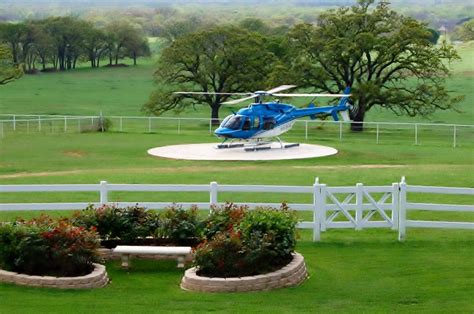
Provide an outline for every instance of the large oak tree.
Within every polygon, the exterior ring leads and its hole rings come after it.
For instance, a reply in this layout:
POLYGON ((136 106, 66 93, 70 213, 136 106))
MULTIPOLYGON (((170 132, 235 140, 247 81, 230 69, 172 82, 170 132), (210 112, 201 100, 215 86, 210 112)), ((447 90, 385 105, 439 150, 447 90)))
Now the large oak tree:
POLYGON ((435 46, 430 42, 431 34, 424 24, 412 18, 401 15, 390 9, 387 3, 382 1, 373 7, 374 0, 359 0, 358 4, 350 8, 341 8, 327 11, 319 17, 317 25, 301 24, 294 27, 289 34, 289 42, 293 48, 294 55, 289 67, 300 85, 320 91, 332 93, 341 93, 347 85, 353 87, 352 129, 356 131, 363 129, 363 123, 366 112, 377 106, 388 109, 398 114, 406 114, 411 116, 429 114, 438 109, 450 109, 459 99, 450 96, 444 84, 449 71, 448 62, 458 57, 450 46, 435 46))
POLYGON ((0 85, 4 85, 13 81, 19 78, 23 74, 21 67, 16 64, 12 61, 13 59, 11 49, 6 45, 0 43, 0 85))
POLYGON ((262 89, 269 73, 275 56, 266 49, 264 38, 258 34, 250 32, 238 27, 228 27, 218 27, 185 35, 178 38, 168 47, 164 49, 155 73, 155 78, 158 88, 151 96, 144 108, 147 112, 158 115, 166 111, 174 109, 178 110, 190 105, 201 104, 208 104, 211 108, 211 116, 213 123, 218 123, 218 115, 221 103, 229 99, 229 95, 216 94, 200 95, 174 95, 172 91, 189 91, 226 93, 251 91, 262 89))

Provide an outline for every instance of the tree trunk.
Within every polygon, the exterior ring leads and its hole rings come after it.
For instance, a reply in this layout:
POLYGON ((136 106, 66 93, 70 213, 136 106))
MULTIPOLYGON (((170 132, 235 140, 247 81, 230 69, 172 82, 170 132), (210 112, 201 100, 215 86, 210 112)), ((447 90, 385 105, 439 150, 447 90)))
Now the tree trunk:
POLYGON ((133 65, 136 66, 137 64, 136 60, 137 58, 136 52, 133 52, 133 65))
POLYGON ((352 117, 351 130, 352 131, 358 132, 362 132, 364 128, 364 124, 363 123, 365 115, 366 104, 364 99, 361 99, 359 102, 358 110, 356 111, 354 116, 352 117))
POLYGON ((220 106, 218 105, 215 105, 211 106, 211 122, 213 126, 218 126, 220 124, 219 117, 219 110, 220 106))

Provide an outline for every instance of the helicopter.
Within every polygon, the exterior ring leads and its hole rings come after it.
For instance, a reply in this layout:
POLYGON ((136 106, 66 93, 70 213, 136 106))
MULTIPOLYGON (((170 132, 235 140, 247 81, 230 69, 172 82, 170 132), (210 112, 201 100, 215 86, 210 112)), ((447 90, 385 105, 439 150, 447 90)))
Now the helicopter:
MULTIPOLYGON (((281 148, 290 148, 300 145, 296 143, 292 144, 284 144, 278 136, 290 130, 293 126, 297 119, 308 116, 312 119, 321 118, 331 116, 335 121, 339 121, 339 113, 344 121, 350 121, 348 112, 351 108, 348 102, 350 95, 350 87, 346 87, 343 94, 319 94, 311 93, 307 94, 295 93, 292 94, 279 92, 297 87, 294 85, 284 85, 265 91, 257 91, 249 93, 221 93, 227 95, 240 95, 246 96, 239 99, 227 101, 222 103, 224 105, 232 105, 252 99, 255 101, 247 107, 241 109, 226 117, 214 132, 216 136, 223 139, 223 142, 217 146, 218 149, 244 147, 245 151, 251 151, 271 149, 272 139, 276 139, 279 143, 281 148), (293 105, 282 103, 278 100, 268 102, 264 102, 264 97, 277 97, 328 97, 333 97, 340 98, 339 104, 332 106, 316 107, 312 101, 307 108, 298 108, 293 105)), ((196 94, 200 95, 209 94, 218 94, 220 93, 202 92, 175 92, 175 94, 196 94)))

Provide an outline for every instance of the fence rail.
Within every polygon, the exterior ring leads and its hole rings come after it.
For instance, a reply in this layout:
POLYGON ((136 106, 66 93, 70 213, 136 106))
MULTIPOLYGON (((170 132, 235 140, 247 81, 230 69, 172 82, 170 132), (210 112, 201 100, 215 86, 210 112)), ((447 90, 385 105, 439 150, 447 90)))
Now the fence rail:
MULTIPOLYGON (((205 118, 163 117, 115 116, 69 116, 0 114, 0 139, 11 133, 31 133, 35 132, 52 133, 61 133, 99 131, 154 133, 185 135, 186 134, 212 134, 213 129, 212 120, 205 118)), ((365 131, 362 135, 358 132, 349 132, 349 126, 350 122, 318 120, 298 120, 292 129, 284 136, 290 138, 298 137, 306 140, 316 137, 320 139, 335 139, 341 141, 348 139, 366 140, 379 144, 384 142, 407 141, 415 145, 422 145, 434 143, 448 144, 453 147, 457 147, 461 145, 471 145, 474 141, 474 125, 458 124, 414 123, 380 122, 363 122, 365 131)))
MULTIPOLYGON (((449 194, 474 196, 474 188, 428 187, 407 185, 403 177, 401 183, 394 183, 389 186, 365 186, 361 183, 348 187, 330 187, 324 184, 320 184, 318 178, 313 186, 278 186, 256 185, 221 185, 216 182, 203 185, 171 185, 149 184, 112 184, 102 181, 98 184, 31 185, 0 185, 0 192, 11 193, 34 192, 99 192, 99 202, 84 203, 18 203, 0 204, 0 211, 51 210, 79 210, 91 205, 115 204, 119 206, 130 206, 138 204, 149 209, 164 209, 174 203, 168 202, 110 202, 108 193, 114 191, 139 192, 204 192, 209 193, 209 202, 183 202, 178 204, 185 206, 195 205, 201 209, 210 209, 214 205, 223 204, 217 199, 220 192, 281 193, 296 193, 312 195, 313 203, 303 204, 295 203, 287 205, 296 211, 312 212, 312 221, 303 221, 298 224, 299 229, 313 229, 313 241, 320 241, 321 233, 331 229, 352 228, 356 230, 361 230, 365 228, 390 228, 398 231, 398 237, 401 242, 406 238, 406 231, 407 227, 457 229, 467 229, 474 230, 474 222, 426 221, 407 219, 407 212, 414 210, 460 212, 469 212, 474 213, 474 205, 440 204, 416 203, 407 201, 408 193, 449 194)), ((234 203, 238 205, 247 205, 251 209, 261 206, 279 207, 280 203, 234 203)))

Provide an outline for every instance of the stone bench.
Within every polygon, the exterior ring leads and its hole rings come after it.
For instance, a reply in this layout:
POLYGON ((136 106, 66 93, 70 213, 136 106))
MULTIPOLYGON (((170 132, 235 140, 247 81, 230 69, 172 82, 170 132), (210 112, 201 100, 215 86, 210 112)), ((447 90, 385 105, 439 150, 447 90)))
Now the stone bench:
POLYGON ((192 250, 191 247, 177 246, 120 246, 120 245, 113 249, 113 252, 121 255, 121 264, 122 268, 126 269, 130 269, 130 259, 131 255, 163 255, 176 256, 178 264, 177 265, 178 268, 184 268, 184 263, 186 256, 190 255, 192 250))

